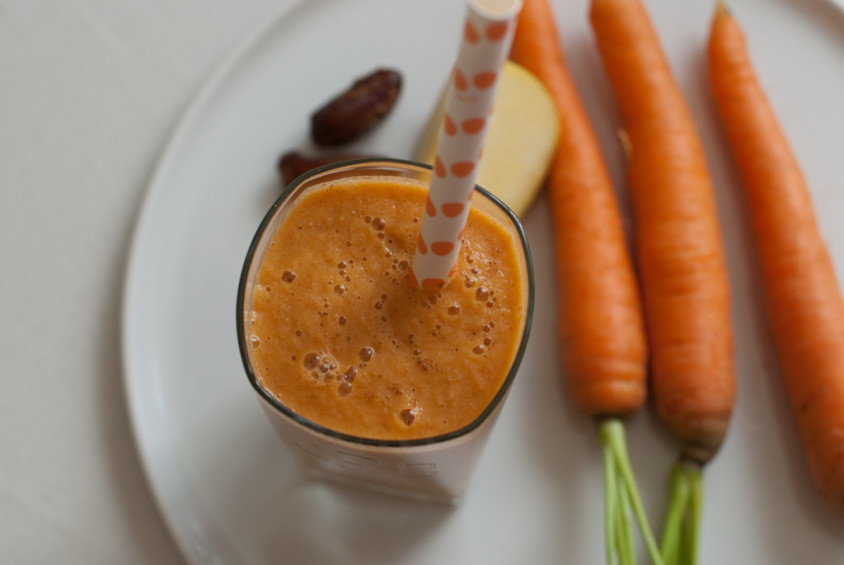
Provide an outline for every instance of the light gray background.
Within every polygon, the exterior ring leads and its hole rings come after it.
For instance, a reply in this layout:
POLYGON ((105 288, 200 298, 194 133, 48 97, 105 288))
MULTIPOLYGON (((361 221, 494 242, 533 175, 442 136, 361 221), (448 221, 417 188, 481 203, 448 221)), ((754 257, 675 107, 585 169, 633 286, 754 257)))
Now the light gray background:
POLYGON ((120 304, 126 255, 136 214, 157 158, 180 115, 211 71, 236 43, 287 0, 0 0, 0 333, 0 562, 7 564, 174 564, 183 562, 154 504, 134 443, 124 399, 119 342, 120 304))

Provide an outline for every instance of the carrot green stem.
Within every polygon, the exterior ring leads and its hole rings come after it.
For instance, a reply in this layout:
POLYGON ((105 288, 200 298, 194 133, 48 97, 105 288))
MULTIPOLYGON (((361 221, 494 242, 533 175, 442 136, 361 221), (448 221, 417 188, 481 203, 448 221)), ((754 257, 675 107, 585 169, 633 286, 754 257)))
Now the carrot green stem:
POLYGON ((635 565, 636 561, 635 552, 635 545, 631 523, 631 507, 630 494, 623 481, 618 483, 618 496, 619 500, 618 509, 618 530, 617 532, 619 561, 620 565, 635 565))
POLYGON ((605 506, 604 512, 605 530, 605 547, 606 561, 607 565, 612 565, 616 562, 615 537, 618 508, 617 484, 615 468, 615 462, 612 449, 606 442, 603 446, 604 464, 604 476, 605 506))
POLYGON ((697 463, 680 459, 676 462, 672 469, 671 476, 670 500, 668 513, 662 534, 661 549, 664 565, 696 565, 702 502, 702 467, 697 463))
POLYGON ((697 557, 703 495, 702 476, 701 466, 695 464, 688 464, 684 466, 684 472, 690 491, 688 513, 686 523, 686 535, 684 535, 683 546, 684 550, 683 561, 683 565, 696 565, 698 561, 697 557))
POLYGON ((623 422, 613 418, 600 421, 599 428, 602 443, 605 447, 609 446, 615 464, 618 482, 623 483, 630 506, 634 515, 649 555, 654 565, 664 565, 662 558, 646 516, 633 473, 628 454, 623 422))
POLYGON ((672 467, 671 476, 670 501, 668 513, 662 534, 661 545, 661 552, 665 565, 680 565, 679 559, 682 540, 683 526, 689 504, 690 494, 690 486, 680 462, 672 467))

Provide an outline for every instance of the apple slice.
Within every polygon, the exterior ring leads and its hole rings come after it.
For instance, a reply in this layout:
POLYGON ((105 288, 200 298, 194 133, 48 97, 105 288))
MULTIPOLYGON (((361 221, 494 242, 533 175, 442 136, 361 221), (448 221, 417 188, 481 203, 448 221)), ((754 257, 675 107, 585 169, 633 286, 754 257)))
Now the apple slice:
MULTIPOLYGON (((525 213, 543 185, 556 148, 560 126, 554 102, 545 86, 531 73, 513 61, 505 61, 476 182, 502 200, 519 217, 525 213)), ((438 138, 444 114, 445 96, 444 92, 424 131, 416 153, 416 160, 430 164, 434 162, 438 138)))

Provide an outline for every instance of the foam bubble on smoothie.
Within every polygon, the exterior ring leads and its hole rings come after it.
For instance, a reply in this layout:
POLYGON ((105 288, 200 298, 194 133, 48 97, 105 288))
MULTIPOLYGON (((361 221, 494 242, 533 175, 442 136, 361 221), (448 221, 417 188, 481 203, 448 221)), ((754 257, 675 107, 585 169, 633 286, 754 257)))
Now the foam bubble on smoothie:
POLYGON ((342 378, 345 382, 352 383, 355 379, 358 371, 357 367, 352 366, 347 369, 342 376, 342 378))
POLYGON ((306 355, 303 363, 306 370, 311 371, 315 369, 319 366, 321 359, 320 353, 312 352, 306 355))
POLYGON ((413 410, 409 409, 405 409, 400 412, 400 417, 405 424, 409 426, 415 421, 415 414, 413 410))
POLYGON ((376 351, 371 347, 367 346, 360 349, 359 354, 360 359, 364 362, 366 362, 370 360, 376 351))

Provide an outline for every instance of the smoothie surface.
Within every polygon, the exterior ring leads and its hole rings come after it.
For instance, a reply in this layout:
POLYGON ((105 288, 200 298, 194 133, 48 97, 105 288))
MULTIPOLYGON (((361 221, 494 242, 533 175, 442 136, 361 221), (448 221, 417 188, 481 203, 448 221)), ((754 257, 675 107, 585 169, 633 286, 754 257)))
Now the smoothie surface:
POLYGON ((299 198, 268 246, 257 274, 246 318, 249 354, 255 376, 262 387, 295 413, 333 431, 370 439, 403 440, 438 436, 460 429, 475 420, 491 402, 507 376, 519 346, 527 306, 516 246, 520 244, 496 221, 473 207, 468 219, 458 262, 449 283, 438 291, 413 287, 409 274, 426 200, 426 187, 411 180, 372 177, 330 183, 299 198))

